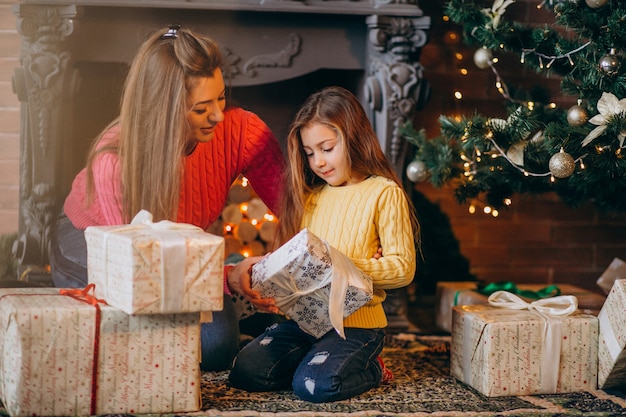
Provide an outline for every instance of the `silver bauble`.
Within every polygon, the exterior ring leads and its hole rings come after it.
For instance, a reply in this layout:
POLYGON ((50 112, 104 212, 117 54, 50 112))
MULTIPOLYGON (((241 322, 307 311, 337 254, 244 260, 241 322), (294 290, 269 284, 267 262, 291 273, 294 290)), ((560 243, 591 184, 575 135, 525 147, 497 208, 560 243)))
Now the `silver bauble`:
POLYGON ((493 58, 491 51, 485 47, 482 47, 475 51, 473 58, 475 64, 478 68, 483 69, 487 68, 491 65, 493 58))
POLYGON ((569 125, 578 127, 586 124, 589 119, 589 115, 586 109, 580 105, 574 105, 568 109, 567 114, 567 120, 569 125))
POLYGON ((611 76, 615 75, 619 72, 620 66, 620 62, 618 58, 615 53, 613 48, 610 53, 601 57, 598 63, 599 69, 605 74, 611 76))
POLYGON ((591 8, 599 8, 605 6, 608 2, 610 0, 585 0, 585 3, 591 8))
POLYGON ((575 161, 573 157, 561 149, 561 151, 552 156, 549 161, 549 169, 551 173, 554 177, 561 178, 566 178, 570 176, 574 172, 575 168, 575 161))
POLYGON ((410 181, 415 182, 421 182, 427 179, 429 174, 426 165, 423 161, 419 160, 414 160, 407 165, 406 172, 407 177, 410 181))

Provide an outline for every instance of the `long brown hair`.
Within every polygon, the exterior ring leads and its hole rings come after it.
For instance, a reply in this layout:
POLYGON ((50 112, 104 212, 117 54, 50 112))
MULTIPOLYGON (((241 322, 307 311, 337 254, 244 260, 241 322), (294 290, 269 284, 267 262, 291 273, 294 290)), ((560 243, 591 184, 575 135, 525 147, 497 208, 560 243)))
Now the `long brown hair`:
POLYGON ((310 168, 301 140, 301 131, 312 124, 319 123, 336 132, 339 141, 344 144, 348 165, 355 175, 365 177, 373 175, 385 177, 396 182, 403 191, 410 208, 411 219, 415 240, 419 241, 419 226, 413 206, 392 166, 382 151, 379 141, 363 108, 354 94, 342 87, 330 86, 309 96, 297 113, 291 125, 287 140, 288 163, 285 172, 284 185, 278 218, 279 222, 275 247, 284 243, 301 230, 306 201, 310 195, 327 183, 318 177, 310 168))
POLYGON ((93 191, 93 177, 92 166, 95 156, 101 152, 113 152, 119 155, 122 186, 122 214, 125 221, 129 222, 138 211, 145 209, 152 213, 155 221, 176 219, 183 172, 185 148, 189 139, 190 128, 187 121, 187 95, 200 77, 212 77, 217 69, 223 67, 223 59, 218 45, 209 38, 201 36, 186 28, 176 28, 173 32, 171 27, 152 34, 141 46, 131 65, 122 94, 120 115, 107 129, 118 122, 120 129, 120 143, 98 148, 97 140, 88 156, 88 193, 91 199, 93 191))

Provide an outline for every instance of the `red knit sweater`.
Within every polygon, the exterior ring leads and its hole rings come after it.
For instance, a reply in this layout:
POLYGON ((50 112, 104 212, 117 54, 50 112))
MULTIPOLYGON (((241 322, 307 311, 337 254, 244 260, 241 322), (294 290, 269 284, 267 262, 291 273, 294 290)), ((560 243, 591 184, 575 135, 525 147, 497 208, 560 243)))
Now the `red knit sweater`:
MULTIPOLYGON (((206 229, 218 218, 225 205, 231 184, 241 174, 247 177, 253 189, 272 211, 276 211, 281 177, 284 161, 281 149, 275 137, 263 121, 255 114, 239 108, 225 110, 225 120, 217 125, 214 140, 204 143, 199 143, 193 153, 185 158, 185 169, 177 221, 191 224, 206 229)), ((93 166, 95 182, 95 195, 90 205, 87 205, 86 180, 86 168, 79 172, 73 182, 71 190, 64 204, 64 211, 75 227, 82 229, 94 225, 116 225, 123 224, 121 205, 122 198, 118 155, 104 152, 95 159, 93 166)), ((105 134, 101 140, 102 144, 118 141, 119 127, 115 126, 105 134)))

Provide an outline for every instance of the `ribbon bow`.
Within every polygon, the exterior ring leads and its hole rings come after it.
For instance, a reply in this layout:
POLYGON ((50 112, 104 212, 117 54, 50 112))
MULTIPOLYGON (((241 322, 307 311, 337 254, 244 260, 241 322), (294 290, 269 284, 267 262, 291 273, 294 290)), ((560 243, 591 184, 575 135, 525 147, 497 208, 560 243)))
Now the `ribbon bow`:
POLYGON ((537 311, 540 315, 559 316, 566 316, 571 314, 577 310, 578 306, 578 301, 576 297, 572 295, 562 295, 554 297, 536 300, 529 303, 516 295, 506 291, 497 291, 489 296, 488 301, 490 305, 518 310, 528 309, 537 311))

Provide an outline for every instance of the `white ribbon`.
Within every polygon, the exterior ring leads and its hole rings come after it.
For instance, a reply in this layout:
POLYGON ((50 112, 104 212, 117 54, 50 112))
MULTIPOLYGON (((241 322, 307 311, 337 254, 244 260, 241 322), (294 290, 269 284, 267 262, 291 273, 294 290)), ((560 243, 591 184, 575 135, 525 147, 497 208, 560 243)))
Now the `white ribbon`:
MULTIPOLYGON (((161 313, 176 313, 182 310, 185 285, 184 281, 186 250, 186 237, 181 235, 180 231, 204 231, 200 228, 191 224, 179 223, 166 220, 154 223, 152 213, 142 209, 133 219, 130 224, 109 231, 109 233, 118 233, 131 232, 148 228, 160 240, 161 252, 161 266, 160 270, 161 290, 161 313)), ((107 241, 108 233, 105 237, 104 246, 106 251, 108 247, 107 241)))
POLYGON ((564 295, 537 300, 529 303, 518 296, 507 291, 496 291, 487 298, 490 305, 515 310, 528 310, 536 313, 545 319, 541 359, 541 372, 540 393, 556 393, 560 363, 560 359, 562 335, 562 322, 559 317, 568 316, 578 309, 578 301, 576 297, 571 295, 564 295))

